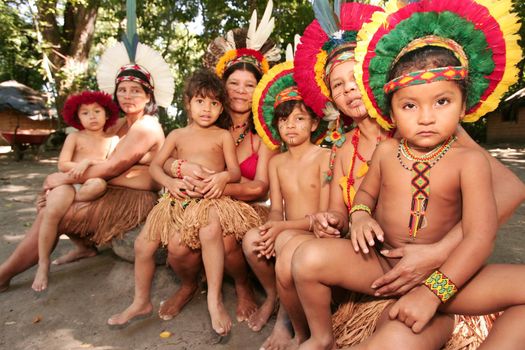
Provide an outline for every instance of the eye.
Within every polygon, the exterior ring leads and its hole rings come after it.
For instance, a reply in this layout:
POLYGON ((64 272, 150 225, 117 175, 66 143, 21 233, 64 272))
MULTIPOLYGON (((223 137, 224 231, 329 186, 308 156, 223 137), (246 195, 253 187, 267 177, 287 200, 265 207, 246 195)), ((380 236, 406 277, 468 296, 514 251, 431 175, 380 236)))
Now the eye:
POLYGON ((437 105, 442 106, 446 105, 450 103, 450 99, 448 98, 441 98, 436 101, 437 105))
POLYGON ((402 109, 409 110, 411 110, 415 108, 416 107, 415 104, 411 103, 405 103, 402 105, 402 109))
POLYGON ((340 82, 335 82, 332 86, 332 90, 336 90, 334 89, 338 88, 342 86, 342 83, 340 82))

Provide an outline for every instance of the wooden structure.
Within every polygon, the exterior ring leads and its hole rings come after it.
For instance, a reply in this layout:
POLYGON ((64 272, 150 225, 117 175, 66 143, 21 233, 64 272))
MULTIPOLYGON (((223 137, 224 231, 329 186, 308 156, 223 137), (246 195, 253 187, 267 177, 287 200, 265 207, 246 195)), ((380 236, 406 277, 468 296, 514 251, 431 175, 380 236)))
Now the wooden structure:
POLYGON ((40 93, 26 86, 15 81, 7 81, 0 83, 0 132, 3 138, 12 148, 15 153, 15 158, 18 160, 22 158, 24 149, 31 147, 38 151, 49 135, 57 129, 57 120, 51 117, 50 111, 46 106, 46 98, 40 93))

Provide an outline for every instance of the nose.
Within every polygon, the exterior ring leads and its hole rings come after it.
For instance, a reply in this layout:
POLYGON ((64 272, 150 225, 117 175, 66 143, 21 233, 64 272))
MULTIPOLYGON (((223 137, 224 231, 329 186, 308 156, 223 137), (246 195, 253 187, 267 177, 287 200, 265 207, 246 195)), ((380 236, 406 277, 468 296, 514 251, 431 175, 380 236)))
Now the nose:
POLYGON ((357 90, 357 85, 355 81, 350 80, 345 83, 345 92, 351 92, 357 90))
POLYGON ((425 125, 433 124, 435 121, 435 116, 433 110, 430 108, 422 108, 419 116, 418 121, 420 124, 425 125))

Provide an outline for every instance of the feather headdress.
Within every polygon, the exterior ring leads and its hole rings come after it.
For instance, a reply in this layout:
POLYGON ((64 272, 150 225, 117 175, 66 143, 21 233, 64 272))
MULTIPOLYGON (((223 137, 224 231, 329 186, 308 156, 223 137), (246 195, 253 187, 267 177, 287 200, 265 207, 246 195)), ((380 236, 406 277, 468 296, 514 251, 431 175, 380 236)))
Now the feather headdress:
MULTIPOLYGON (((276 106, 286 100, 303 100, 298 91, 293 77, 294 63, 294 50, 289 43, 286 50, 287 58, 286 62, 278 64, 273 67, 262 77, 254 91, 252 109, 255 128, 262 140, 271 150, 275 150, 279 148, 281 144, 281 139, 278 130, 274 127, 275 110, 276 106)), ((317 129, 313 132, 311 137, 314 142, 321 142, 327 129, 327 123, 322 120, 317 129)), ((297 34, 295 37, 295 46, 296 48, 300 38, 297 34)))
POLYGON ((275 25, 274 19, 271 15, 273 8, 273 1, 269 0, 261 21, 257 25, 257 12, 254 10, 247 29, 238 28, 227 32, 225 37, 219 37, 215 39, 210 43, 204 56, 204 65, 209 68, 215 70, 216 74, 221 78, 226 70, 237 63, 242 62, 253 65, 261 74, 265 74, 269 70, 271 62, 277 62, 281 56, 280 50, 273 41, 269 39, 275 25))
POLYGON ((340 0, 336 0, 332 9, 328 0, 314 0, 313 6, 316 19, 307 26, 301 38, 301 43, 298 47, 295 60, 294 78, 306 102, 317 114, 322 115, 324 111, 328 113, 326 119, 333 120, 338 119, 338 112, 331 104, 330 90, 327 84, 326 69, 332 59, 342 50, 352 51, 356 44, 357 33, 363 24, 370 20, 373 14, 378 11, 383 11, 380 7, 358 3, 346 3, 340 0))
POLYGON ((398 0, 391 0, 387 5, 387 12, 373 17, 373 21, 363 26, 358 35, 360 40, 355 51, 356 57, 355 76, 369 114, 376 119, 384 128, 392 127, 385 95, 383 88, 388 81, 388 73, 395 61, 412 49, 424 46, 445 46, 453 52, 468 71, 469 87, 467 91, 467 106, 466 115, 463 121, 473 122, 497 107, 502 96, 517 79, 518 71, 516 64, 520 61, 522 53, 517 43, 519 26, 517 16, 511 13, 511 0, 444 0, 436 1, 426 0, 408 4, 400 9, 398 0))
POLYGON ((107 49, 101 58, 97 71, 97 80, 99 89, 113 95, 117 84, 121 81, 134 81, 153 91, 156 103, 162 107, 168 107, 171 103, 174 94, 175 88, 173 76, 168 65, 161 55, 153 49, 146 45, 140 43, 136 30, 136 14, 134 1, 127 1, 127 26, 126 34, 123 35, 122 41, 107 49))

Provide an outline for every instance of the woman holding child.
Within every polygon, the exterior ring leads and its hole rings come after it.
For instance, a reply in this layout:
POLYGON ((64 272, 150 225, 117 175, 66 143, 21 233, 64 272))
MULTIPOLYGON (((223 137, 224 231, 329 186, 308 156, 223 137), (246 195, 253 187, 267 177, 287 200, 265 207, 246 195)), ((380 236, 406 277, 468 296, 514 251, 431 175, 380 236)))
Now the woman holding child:
MULTIPOLYGON (((268 162, 273 154, 261 141, 254 130, 251 114, 253 92, 261 76, 269 69, 268 64, 280 59, 280 51, 268 37, 273 27, 273 21, 258 24, 262 26, 270 26, 264 37, 252 38, 250 47, 247 38, 247 30, 236 29, 228 33, 226 38, 217 38, 210 45, 204 58, 206 67, 213 69, 225 85, 227 99, 225 108, 229 117, 224 125, 229 131, 235 142, 235 148, 242 176, 240 182, 226 184, 222 192, 222 196, 228 196, 241 201, 254 202, 266 199, 268 188, 268 162)), ((168 245, 168 263, 181 279, 181 286, 173 295, 161 304, 158 316, 167 320, 176 316, 191 299, 199 287, 199 275, 202 265, 201 249, 193 249, 175 239, 170 239, 168 245)), ((224 269, 234 280, 238 301, 236 315, 239 322, 247 319, 256 309, 253 292, 248 280, 247 269, 240 245, 235 235, 225 235, 223 239, 224 245, 224 269)), ((183 187, 187 196, 193 198, 207 197, 211 195, 206 190, 211 172, 197 163, 182 159, 169 158, 164 165, 164 171, 174 178, 173 181, 183 180, 183 187)), ((125 324, 135 317, 149 313, 152 309, 148 294, 146 299, 142 290, 136 290, 134 302, 121 313, 111 317, 107 323, 114 325, 125 324)), ((232 324, 222 321, 223 327, 213 327, 220 334, 227 334, 232 324)), ((268 21, 272 8, 270 0, 265 13, 269 16, 262 16, 268 21)), ((263 216, 265 210, 259 206, 253 204, 254 210, 263 216)), ((140 249, 136 242, 135 249, 140 249)))
MULTIPOLYGON (((59 234, 68 234, 77 248, 55 261, 57 265, 97 254, 95 245, 107 243, 114 237, 120 236, 143 221, 156 202, 158 186, 152 179, 148 171, 149 163, 164 141, 164 135, 161 127, 154 115, 157 109, 157 103, 162 106, 168 106, 173 95, 174 85, 168 66, 160 55, 150 48, 139 43, 133 64, 123 43, 118 43, 102 56, 97 75, 100 88, 113 95, 125 117, 118 122, 106 132, 119 137, 119 142, 106 161, 89 167, 80 178, 75 178, 66 173, 55 173, 48 176, 45 183, 45 189, 51 189, 61 185, 83 182, 91 178, 102 178, 108 181, 108 189, 102 197, 90 202, 73 202, 58 228, 59 234)), ((0 290, 7 289, 12 278, 35 264, 38 260, 38 236, 45 207, 38 214, 33 224, 22 241, 11 255, 0 267, 0 290)))
MULTIPOLYGON (((341 182, 341 189, 338 183, 333 183, 330 198, 330 211, 316 215, 315 232, 320 237, 336 237, 347 232, 348 214, 353 205, 353 197, 359 180, 368 169, 367 160, 371 158, 363 156, 367 149, 363 145, 362 140, 368 140, 370 156, 380 138, 384 134, 378 126, 370 129, 361 121, 357 120, 358 129, 346 136, 353 141, 344 145, 337 153, 334 176, 337 181, 348 170, 348 174, 341 182)), ((315 327, 315 340, 304 344, 304 348, 330 348, 334 343, 330 325, 324 324, 325 329, 330 326, 330 332, 321 334, 317 325, 326 321, 325 314, 329 309, 313 316, 313 310, 318 310, 321 304, 325 305, 330 301, 316 293, 316 302, 312 304, 312 299, 307 297, 307 293, 313 291, 314 284, 310 285, 303 283, 305 276, 301 271, 308 272, 308 279, 324 285, 348 285, 328 281, 332 268, 337 269, 339 265, 348 271, 347 257, 355 248, 349 240, 319 240, 307 242, 300 246, 294 257, 294 277, 299 285, 302 305, 307 309, 308 324, 313 333, 315 327)), ((404 294, 420 283, 443 263, 462 238, 462 230, 461 223, 457 223, 441 241, 430 244, 406 245, 397 249, 381 250, 381 255, 387 258, 401 259, 382 277, 378 277, 371 283, 374 296, 390 297, 404 294)), ((338 346, 357 344, 367 337, 377 327, 378 337, 371 338, 367 346, 374 348, 387 348, 410 344, 420 348, 438 348, 443 345, 451 331, 451 324, 441 316, 422 332, 428 334, 429 330, 434 329, 434 336, 429 337, 419 336, 403 323, 388 321, 386 316, 373 316, 366 320, 358 320, 362 311, 352 306, 349 311, 339 316, 354 318, 349 320, 336 320, 340 327, 338 337, 346 337, 345 331, 352 333, 356 328, 365 329, 364 334, 353 335, 354 339, 336 339, 338 346)), ((350 111, 360 105, 364 108, 362 100, 370 101, 372 96, 378 99, 366 104, 368 111, 375 111, 377 102, 380 98, 377 92, 383 85, 372 85, 377 81, 378 71, 385 71, 384 67, 376 71, 374 76, 369 70, 370 60, 366 61, 360 74, 370 74, 360 90, 367 91, 366 99, 362 97, 353 78, 353 68, 354 64, 353 60, 331 68, 329 82, 334 102, 341 111, 350 111), (341 75, 343 85, 342 96, 336 92, 339 77, 337 68, 344 68, 346 74, 341 75), (370 95, 370 91, 374 91, 374 95, 370 95)), ((523 200, 525 191, 523 184, 507 169, 484 151, 458 126, 455 136, 457 145, 483 153, 488 160, 491 170, 499 224, 505 221, 523 200)), ((482 109, 468 121, 474 121, 490 109, 495 107, 507 85, 508 73, 491 101, 493 107, 481 102, 482 109)), ((389 129, 392 125, 387 113, 374 113, 377 123, 389 129)), ((493 60, 512 66, 514 52, 502 50, 503 59, 497 58, 493 60)), ((415 12, 414 8, 421 5, 411 5, 397 15, 408 17, 415 12)), ((499 75, 485 92, 489 95, 502 79, 499 75)), ((468 18, 466 5, 460 14, 468 18)), ((379 314, 388 301, 377 301, 381 303, 379 314)), ((439 25, 432 26, 427 23, 423 27, 437 28, 439 34, 439 25)), ((469 6, 484 9, 473 1, 469 6)), ((385 24, 381 28, 386 32, 392 29, 385 24)), ((449 26, 461 30, 473 27, 449 26)), ((363 120, 372 121, 365 113, 363 120)), ((399 17, 392 16, 392 21, 399 21, 399 17)), ((508 40, 513 41, 513 35, 507 35, 508 40)), ((478 67, 482 65, 471 62, 472 66, 478 67)), ((371 50, 362 50, 363 55, 371 50)), ((514 46, 507 43, 507 49, 514 46)), ((406 39, 406 26, 403 38, 406 39)), ((486 76, 495 76, 489 72, 486 76)), ((493 72, 501 72, 504 68, 493 72)), ((297 57, 301 54, 299 48, 297 57)), ((421 29, 421 22, 417 26, 421 29)), ((380 62, 379 58, 374 63, 380 62)), ((379 42, 375 39, 374 44, 379 42)))

